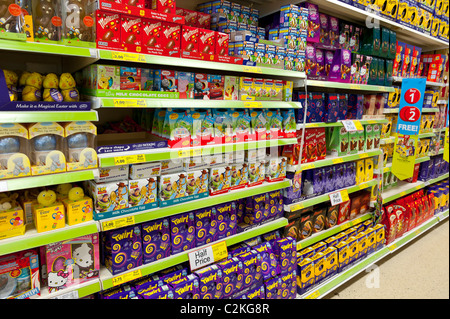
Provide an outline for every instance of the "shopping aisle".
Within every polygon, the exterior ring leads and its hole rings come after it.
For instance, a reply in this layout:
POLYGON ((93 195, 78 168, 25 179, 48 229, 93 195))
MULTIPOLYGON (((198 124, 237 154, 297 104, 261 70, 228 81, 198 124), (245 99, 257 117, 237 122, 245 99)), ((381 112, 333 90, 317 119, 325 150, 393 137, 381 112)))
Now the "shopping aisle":
POLYGON ((379 288, 368 288, 368 286, 375 286, 376 272, 363 272, 324 298, 329 299, 406 299, 410 298, 417 299, 449 299, 449 224, 448 220, 433 228, 395 253, 377 263, 379 270, 379 288))

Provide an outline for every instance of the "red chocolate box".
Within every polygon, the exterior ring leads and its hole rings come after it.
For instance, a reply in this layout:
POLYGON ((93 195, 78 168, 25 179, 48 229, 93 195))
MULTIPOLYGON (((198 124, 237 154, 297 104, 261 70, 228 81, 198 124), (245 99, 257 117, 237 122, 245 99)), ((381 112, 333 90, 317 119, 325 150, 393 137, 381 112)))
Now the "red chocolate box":
POLYGON ((121 22, 120 18, 120 14, 116 13, 103 12, 97 9, 96 14, 97 46, 98 48, 120 50, 121 48, 121 33, 120 26, 121 22))
POLYGON ((228 56, 229 36, 229 34, 215 31, 215 55, 224 56, 228 56))
POLYGON ((176 1, 174 0, 152 0, 152 5, 151 9, 170 14, 176 14, 176 1))
POLYGON ((136 52, 141 52, 142 38, 143 40, 142 31, 143 24, 142 22, 142 18, 132 16, 122 15, 121 18, 121 29, 122 47, 125 51, 136 52))
POLYGON ((184 25, 182 26, 181 43, 181 57, 186 58, 199 58, 199 46, 200 28, 194 27, 184 25))
POLYGON ((203 55, 214 55, 215 51, 215 31, 204 29, 199 29, 199 52, 203 55))
POLYGON ((164 53, 163 44, 164 46, 162 33, 163 31, 163 22, 158 20, 148 19, 143 20, 142 45, 142 52, 145 53, 157 55, 163 55, 164 53))
POLYGON ((164 55, 174 57, 180 57, 181 43, 181 25, 176 24, 168 22, 164 22, 163 25, 163 33, 162 31, 163 43, 164 55))

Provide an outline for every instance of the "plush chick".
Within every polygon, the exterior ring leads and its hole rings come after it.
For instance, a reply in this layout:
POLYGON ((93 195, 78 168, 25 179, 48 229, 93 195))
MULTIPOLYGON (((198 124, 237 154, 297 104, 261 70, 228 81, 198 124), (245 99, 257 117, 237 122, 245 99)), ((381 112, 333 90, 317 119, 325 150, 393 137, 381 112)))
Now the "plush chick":
POLYGON ((48 207, 55 203, 56 199, 56 194, 54 191, 50 190, 45 190, 41 192, 40 192, 37 198, 38 203, 45 207, 48 207))
POLYGON ((69 192, 72 188, 73 187, 72 184, 68 183, 64 183, 66 184, 61 184, 57 186, 56 190, 59 195, 66 197, 68 196, 69 192))
POLYGON ((36 88, 40 90, 42 87, 43 80, 43 76, 39 73, 35 72, 33 72, 26 78, 25 83, 26 86, 31 86, 36 88))
POLYGON ((53 73, 49 73, 44 77, 43 84, 43 88, 46 89, 53 89, 51 88, 57 89, 59 86, 59 80, 57 75, 53 73))
POLYGON ((18 81, 18 75, 13 71, 7 70, 3 70, 3 71, 5 78, 7 86, 16 86, 18 81))
POLYGON ((61 74, 59 82, 59 87, 61 90, 65 90, 75 88, 76 86, 76 82, 72 75, 69 73, 64 73, 62 74, 61 74))
POLYGON ((73 201, 77 201, 83 199, 84 197, 84 192, 82 188, 80 187, 74 187, 69 191, 68 196, 69 200, 73 201))

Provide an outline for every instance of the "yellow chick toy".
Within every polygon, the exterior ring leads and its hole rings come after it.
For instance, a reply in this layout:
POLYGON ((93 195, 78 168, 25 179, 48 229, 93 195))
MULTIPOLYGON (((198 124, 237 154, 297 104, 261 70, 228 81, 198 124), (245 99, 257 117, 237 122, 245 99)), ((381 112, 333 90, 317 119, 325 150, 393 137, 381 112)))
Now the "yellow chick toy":
POLYGON ((69 191, 68 196, 69 200, 74 201, 78 201, 84 198, 84 192, 82 188, 80 187, 74 187, 69 191))
POLYGON ((26 86, 26 82, 27 78, 32 74, 30 72, 24 71, 21 75, 19 79, 19 86, 23 87, 26 86))
POLYGON ((5 78, 7 86, 16 86, 18 81, 18 76, 15 72, 8 70, 3 70, 3 71, 5 78))
POLYGON ((43 88, 46 89, 53 89, 51 88, 57 89, 59 85, 59 80, 57 75, 53 73, 49 73, 44 77, 43 84, 43 88))
POLYGON ((40 192, 37 198, 38 203, 45 207, 48 207, 55 203, 57 197, 55 192, 51 190, 45 190, 40 192))
POLYGON ((42 95, 41 90, 33 86, 25 86, 22 92, 22 100, 25 101, 40 101, 42 97, 42 95))
POLYGON ((60 75, 59 87, 62 91, 63 90, 71 89, 76 87, 76 82, 72 75, 69 73, 64 73, 60 75))
POLYGON ((57 186, 56 191, 59 198, 67 198, 70 190, 71 190, 73 186, 69 183, 64 183, 66 184, 61 184, 57 186))
POLYGON ((42 87, 43 78, 42 75, 36 72, 33 72, 26 78, 25 83, 26 86, 31 86, 36 88, 40 90, 42 87))

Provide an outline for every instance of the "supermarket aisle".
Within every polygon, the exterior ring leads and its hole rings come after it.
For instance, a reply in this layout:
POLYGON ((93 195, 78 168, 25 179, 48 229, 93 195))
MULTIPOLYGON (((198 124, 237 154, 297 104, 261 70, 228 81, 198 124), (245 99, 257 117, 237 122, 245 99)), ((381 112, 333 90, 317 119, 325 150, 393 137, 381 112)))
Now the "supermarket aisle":
POLYGON ((325 299, 436 299, 449 299, 449 222, 447 218, 447 221, 437 226, 388 258, 384 259, 377 263, 379 270, 379 288, 368 288, 366 284, 374 286, 376 276, 376 272, 363 272, 324 298, 325 299))

